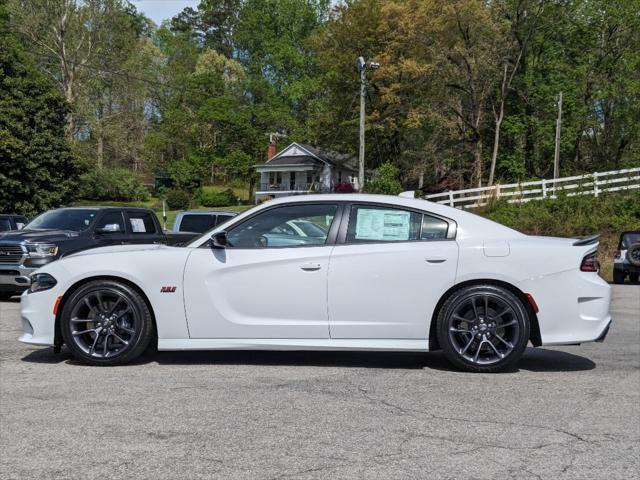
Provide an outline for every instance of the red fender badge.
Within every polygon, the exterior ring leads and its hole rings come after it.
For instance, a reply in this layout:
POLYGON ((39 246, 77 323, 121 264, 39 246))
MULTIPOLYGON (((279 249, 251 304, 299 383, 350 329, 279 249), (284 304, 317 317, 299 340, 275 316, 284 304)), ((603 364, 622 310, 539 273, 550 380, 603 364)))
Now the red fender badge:
POLYGON ((162 286, 160 292, 163 293, 173 293, 176 291, 177 287, 175 286, 162 286))

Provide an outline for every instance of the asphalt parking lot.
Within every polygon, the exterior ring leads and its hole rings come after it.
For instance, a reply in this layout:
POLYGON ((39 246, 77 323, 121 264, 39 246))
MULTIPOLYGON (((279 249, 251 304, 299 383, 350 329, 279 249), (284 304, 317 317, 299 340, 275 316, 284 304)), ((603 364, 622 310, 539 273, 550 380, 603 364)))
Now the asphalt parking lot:
POLYGON ((19 333, 18 301, 0 303, 0 479, 95 478, 185 479, 206 478, 295 478, 570 479, 638 479, 640 463, 640 286, 615 286, 612 312, 614 323, 605 343, 568 347, 529 349, 516 372, 493 375, 466 374, 449 368, 440 353, 418 354, 374 353, 231 352, 149 353, 134 365, 114 368, 87 367, 76 363, 66 350, 56 356, 49 348, 31 348, 15 341, 19 333))

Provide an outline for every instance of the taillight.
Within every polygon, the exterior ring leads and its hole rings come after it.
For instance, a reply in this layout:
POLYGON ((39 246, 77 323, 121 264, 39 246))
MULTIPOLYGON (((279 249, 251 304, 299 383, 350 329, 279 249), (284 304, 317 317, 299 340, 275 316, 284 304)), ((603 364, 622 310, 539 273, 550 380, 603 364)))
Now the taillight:
POLYGON ((599 272, 599 263, 597 260, 597 252, 593 252, 588 254, 584 257, 580 266, 580 270, 586 272, 599 272))
POLYGON ((616 249, 614 258, 616 259, 620 259, 621 257, 621 251, 616 249))

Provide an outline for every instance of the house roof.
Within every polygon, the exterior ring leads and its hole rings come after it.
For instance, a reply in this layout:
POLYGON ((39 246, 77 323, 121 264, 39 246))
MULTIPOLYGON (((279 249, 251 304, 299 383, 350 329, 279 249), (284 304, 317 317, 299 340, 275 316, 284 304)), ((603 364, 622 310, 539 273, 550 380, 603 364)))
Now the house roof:
POLYGON ((315 166, 322 164, 328 164, 332 166, 338 166, 344 169, 353 171, 357 171, 357 160, 354 156, 331 151, 324 151, 316 147, 306 144, 294 142, 285 148, 264 164, 255 165, 263 169, 272 165, 277 166, 293 165, 300 166, 304 165, 315 166))

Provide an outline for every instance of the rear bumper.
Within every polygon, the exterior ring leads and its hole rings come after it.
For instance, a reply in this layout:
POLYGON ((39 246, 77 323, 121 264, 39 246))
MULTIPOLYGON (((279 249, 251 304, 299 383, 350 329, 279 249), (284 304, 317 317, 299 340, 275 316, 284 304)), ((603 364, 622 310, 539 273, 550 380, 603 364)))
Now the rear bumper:
POLYGON ((605 328, 601 334, 595 341, 595 342, 603 343, 609 331, 609 329, 611 325, 611 321, 610 321, 605 328))
POLYGON ((539 306, 538 321, 543 345, 559 345, 583 343, 603 340, 611 323, 611 317, 609 311, 611 296, 611 286, 596 274, 588 272, 581 272, 576 269, 525 281, 519 286, 523 292, 531 294, 539 306))
POLYGON ((626 274, 640 274, 640 266, 635 266, 627 262, 615 262, 614 265, 614 270, 623 272, 626 274))

